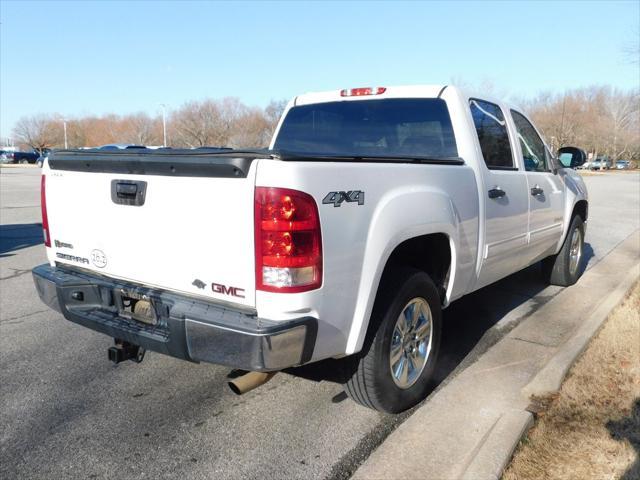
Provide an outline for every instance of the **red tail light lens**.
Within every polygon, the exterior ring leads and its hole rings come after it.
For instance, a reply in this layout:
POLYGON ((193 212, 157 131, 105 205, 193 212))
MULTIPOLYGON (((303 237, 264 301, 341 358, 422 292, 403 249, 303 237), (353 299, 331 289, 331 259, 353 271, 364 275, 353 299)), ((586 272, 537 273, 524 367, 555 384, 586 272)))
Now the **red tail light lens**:
POLYGON ((41 181, 41 203, 42 225, 43 229, 44 243, 46 247, 51 247, 51 240, 50 236, 48 219, 46 201, 46 176, 42 174, 41 181))
POLYGON ((344 97, 355 96, 377 95, 382 94, 386 91, 386 87, 374 87, 376 88, 368 87, 359 88, 345 89, 341 90, 340 95, 344 97))
POLYGON ((256 289, 265 291, 289 293, 301 292, 319 288, 322 283, 322 253, 320 223, 316 202, 311 196, 303 192, 288 189, 267 187, 255 187, 255 242, 256 264, 256 289))

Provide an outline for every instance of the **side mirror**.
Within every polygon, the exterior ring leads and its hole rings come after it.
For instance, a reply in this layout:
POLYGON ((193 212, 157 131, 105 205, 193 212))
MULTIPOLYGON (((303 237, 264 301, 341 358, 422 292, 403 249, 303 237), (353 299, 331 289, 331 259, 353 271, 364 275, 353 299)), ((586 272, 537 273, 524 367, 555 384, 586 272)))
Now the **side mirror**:
POLYGON ((563 147, 558 150, 558 158, 561 164, 566 168, 575 168, 582 165, 586 162, 586 154, 583 150, 576 147, 563 147))

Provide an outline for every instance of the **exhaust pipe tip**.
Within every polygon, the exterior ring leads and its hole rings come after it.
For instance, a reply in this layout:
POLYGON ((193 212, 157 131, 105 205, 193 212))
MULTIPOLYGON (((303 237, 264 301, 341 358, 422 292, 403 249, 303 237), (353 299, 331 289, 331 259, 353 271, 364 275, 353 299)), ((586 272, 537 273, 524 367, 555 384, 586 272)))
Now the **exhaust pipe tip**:
POLYGON ((240 389, 234 382, 235 381, 229 381, 228 384, 229 387, 234 394, 239 395, 243 395, 241 394, 245 392, 242 392, 240 389))
POLYGON ((250 391, 268 382, 278 372, 248 372, 248 373, 233 379, 228 382, 228 385, 232 392, 237 395, 241 395, 250 391))

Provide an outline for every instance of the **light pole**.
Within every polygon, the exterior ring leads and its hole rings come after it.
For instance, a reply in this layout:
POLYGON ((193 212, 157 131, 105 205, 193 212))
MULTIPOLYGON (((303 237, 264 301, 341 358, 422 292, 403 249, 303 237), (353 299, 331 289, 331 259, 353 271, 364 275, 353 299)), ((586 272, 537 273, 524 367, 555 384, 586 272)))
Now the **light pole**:
POLYGON ((68 149, 67 135, 67 123, 66 119, 62 119, 63 123, 64 139, 64 148, 67 149, 68 149))
POLYGON ((162 108, 162 112, 163 132, 163 147, 167 147, 166 122, 166 104, 162 103, 158 105, 162 108))

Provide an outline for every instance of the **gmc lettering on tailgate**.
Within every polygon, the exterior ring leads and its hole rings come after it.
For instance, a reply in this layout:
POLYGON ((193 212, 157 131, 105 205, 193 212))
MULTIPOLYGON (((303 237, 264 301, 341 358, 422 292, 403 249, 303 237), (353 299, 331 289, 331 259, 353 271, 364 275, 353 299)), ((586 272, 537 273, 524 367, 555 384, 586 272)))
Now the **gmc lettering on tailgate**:
POLYGON ((245 298, 245 290, 241 288, 223 285, 224 284, 212 283, 212 290, 216 293, 222 294, 224 295, 228 295, 240 298, 245 298))

